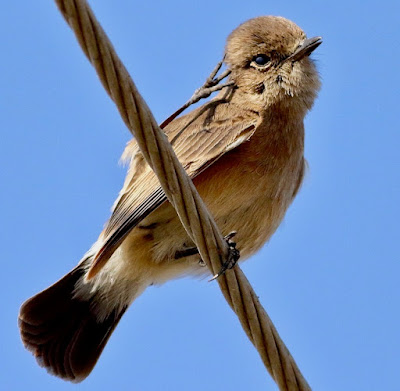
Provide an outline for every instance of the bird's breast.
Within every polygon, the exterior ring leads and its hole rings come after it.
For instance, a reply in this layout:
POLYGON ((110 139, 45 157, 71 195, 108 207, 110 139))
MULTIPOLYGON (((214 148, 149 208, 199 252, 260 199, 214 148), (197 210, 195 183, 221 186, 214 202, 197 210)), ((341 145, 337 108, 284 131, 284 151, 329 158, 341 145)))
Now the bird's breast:
POLYGON ((232 231, 237 231, 236 241, 243 258, 249 256, 261 247, 276 230, 283 218, 301 181, 304 169, 303 146, 303 126, 294 129, 285 127, 279 131, 275 130, 271 131, 271 126, 261 126, 249 141, 227 153, 193 181, 224 235, 232 231))

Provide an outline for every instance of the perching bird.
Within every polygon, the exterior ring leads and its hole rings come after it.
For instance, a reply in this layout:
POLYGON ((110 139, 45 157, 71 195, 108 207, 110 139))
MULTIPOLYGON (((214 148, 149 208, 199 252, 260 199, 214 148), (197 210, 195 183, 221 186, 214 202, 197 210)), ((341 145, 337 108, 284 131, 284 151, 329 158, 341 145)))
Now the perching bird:
MULTIPOLYGON (((320 37, 307 39, 305 33, 294 23, 281 17, 266 16, 252 19, 242 24, 228 36, 225 52, 225 64, 230 71, 229 80, 233 86, 223 90, 211 101, 170 123, 164 130, 180 159, 224 235, 237 230, 235 239, 242 261, 261 248, 278 227, 301 185, 305 170, 304 147, 304 117, 313 104, 320 86, 319 76, 309 55, 322 42, 320 37)), ((111 218, 93 246, 73 270, 53 285, 25 302, 20 309, 19 322, 23 343, 49 372, 66 380, 80 382, 89 375, 116 325, 127 308, 148 286, 186 275, 207 273, 195 248, 181 224, 174 209, 166 199, 155 175, 145 161, 136 143, 133 139, 126 148, 122 158, 131 164, 124 185, 114 206, 111 218)))

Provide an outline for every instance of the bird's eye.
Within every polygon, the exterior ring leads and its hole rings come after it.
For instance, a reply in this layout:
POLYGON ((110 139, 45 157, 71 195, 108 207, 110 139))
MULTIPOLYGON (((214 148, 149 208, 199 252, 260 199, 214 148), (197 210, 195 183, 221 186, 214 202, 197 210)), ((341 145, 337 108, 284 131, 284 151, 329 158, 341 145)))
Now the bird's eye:
POLYGON ((267 65, 271 58, 264 54, 257 54, 253 59, 256 65, 260 66, 264 66, 267 65))

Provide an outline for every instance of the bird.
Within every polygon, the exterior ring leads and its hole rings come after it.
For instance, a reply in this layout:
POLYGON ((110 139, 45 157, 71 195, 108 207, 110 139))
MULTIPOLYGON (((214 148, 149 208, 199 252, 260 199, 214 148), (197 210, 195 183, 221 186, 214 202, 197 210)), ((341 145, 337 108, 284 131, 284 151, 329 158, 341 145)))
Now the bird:
MULTIPOLYGON (((268 241, 281 223, 289 206, 300 189, 306 170, 304 151, 304 118, 313 105, 320 88, 320 77, 315 64, 309 55, 323 42, 321 37, 308 38, 302 29, 290 20, 277 16, 261 16, 246 21, 230 33, 226 41, 224 62, 229 72, 227 87, 201 106, 173 120, 163 129, 175 152, 224 235, 236 230, 235 243, 241 255, 240 261, 247 259, 268 241)), ((174 209, 167 199, 154 173, 144 159, 136 142, 133 138, 125 148, 122 158, 129 166, 124 184, 112 208, 111 216, 96 241, 75 268, 50 287, 32 297, 22 304, 18 318, 22 342, 48 372, 67 381, 80 382, 91 373, 116 325, 132 302, 151 285, 159 285, 169 280, 191 275, 198 276, 208 274, 196 247, 185 231, 174 209)))

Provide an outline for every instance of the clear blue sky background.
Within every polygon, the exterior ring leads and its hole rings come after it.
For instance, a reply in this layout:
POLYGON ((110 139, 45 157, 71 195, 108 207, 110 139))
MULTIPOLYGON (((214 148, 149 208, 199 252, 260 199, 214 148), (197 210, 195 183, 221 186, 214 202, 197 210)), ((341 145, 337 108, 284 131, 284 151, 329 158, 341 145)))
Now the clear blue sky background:
MULTIPOLYGON (((191 95, 222 56, 225 39, 231 30, 250 17, 267 14, 282 15, 295 21, 311 36, 322 35, 325 41, 315 54, 324 85, 306 123, 306 154, 311 168, 301 192, 271 242, 242 267, 313 389, 317 390, 398 390, 400 340, 399 289, 400 275, 399 256, 400 136, 399 131, 400 7, 398 1, 270 2, 256 0, 236 1, 100 1, 92 2, 96 13, 159 122, 164 119, 191 95)), ((78 386, 66 383, 45 373, 20 343, 16 319, 21 302, 49 285, 74 266, 98 235, 122 183, 125 171, 116 164, 130 135, 53 2, 8 2, 1 6, 2 59, 0 63, 0 155, 1 261, 0 390, 193 390, 246 390, 277 389, 215 284, 185 278, 148 290, 124 316, 91 376, 78 386)))

